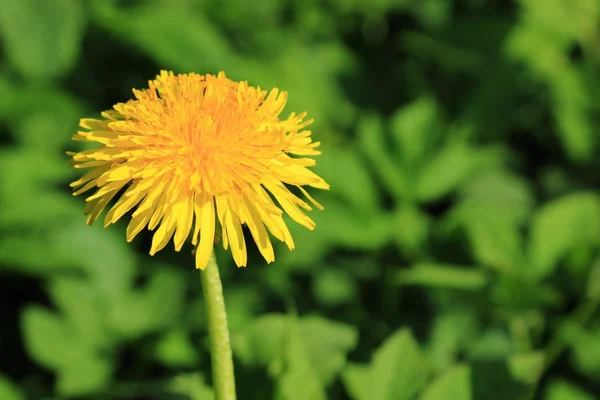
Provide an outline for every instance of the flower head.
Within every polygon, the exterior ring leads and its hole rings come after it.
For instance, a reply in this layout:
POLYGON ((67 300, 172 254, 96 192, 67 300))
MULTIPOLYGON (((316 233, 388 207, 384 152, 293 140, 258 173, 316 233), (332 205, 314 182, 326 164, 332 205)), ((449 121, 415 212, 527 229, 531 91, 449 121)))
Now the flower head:
POLYGON ((88 172, 71 184, 76 195, 98 188, 86 201, 87 222, 91 225, 114 197, 119 198, 104 218, 104 226, 114 223, 130 210, 135 208, 126 231, 127 240, 131 241, 143 228, 155 229, 150 254, 154 255, 173 238, 176 252, 180 250, 190 235, 192 244, 196 245, 196 267, 202 269, 206 266, 214 243, 217 220, 221 228, 221 236, 224 248, 230 247, 237 266, 245 266, 247 261, 246 245, 241 225, 246 224, 261 253, 268 263, 274 261, 274 252, 268 232, 292 249, 294 242, 283 218, 284 211, 295 221, 309 229, 314 229, 315 224, 301 209, 310 210, 311 206, 290 191, 289 186, 296 187, 316 208, 323 209, 301 186, 306 185, 322 189, 330 188, 326 182, 307 168, 315 164, 313 159, 304 157, 321 154, 316 149, 320 143, 311 141, 311 132, 303 129, 313 121, 304 119, 307 113, 292 114, 286 119, 278 118, 287 100, 287 93, 274 89, 269 92, 229 79, 221 72, 218 76, 189 74, 175 76, 172 72, 161 71, 145 90, 133 90, 136 99, 116 104, 113 109, 102 113, 103 119, 82 119, 79 125, 87 130, 76 133, 74 140, 101 143, 99 148, 70 154, 74 168, 90 168, 88 172))

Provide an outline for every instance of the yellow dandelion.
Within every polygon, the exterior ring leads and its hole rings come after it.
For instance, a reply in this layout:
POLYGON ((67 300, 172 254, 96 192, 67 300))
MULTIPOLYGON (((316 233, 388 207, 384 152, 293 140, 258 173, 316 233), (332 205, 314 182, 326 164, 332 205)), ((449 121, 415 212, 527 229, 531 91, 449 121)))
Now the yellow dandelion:
POLYGON ((329 184, 308 169, 316 162, 304 156, 318 155, 319 142, 312 142, 310 131, 303 129, 313 121, 305 119, 307 113, 292 114, 286 119, 278 118, 287 101, 287 93, 274 88, 270 92, 228 79, 222 71, 217 75, 175 74, 162 70, 155 80, 149 81, 149 89, 133 91, 135 98, 102 113, 103 119, 81 119, 80 126, 86 129, 74 135, 73 140, 101 143, 99 148, 70 154, 74 168, 90 168, 88 172, 71 184, 76 195, 98 188, 86 201, 87 223, 91 225, 115 196, 121 195, 104 218, 104 227, 114 223, 136 206, 126 231, 127 241, 131 241, 144 228, 155 230, 149 254, 154 255, 173 238, 176 252, 180 250, 191 233, 192 244, 196 246, 196 268, 205 269, 214 243, 217 220, 221 228, 221 239, 225 249, 230 247, 237 266, 246 266, 247 254, 242 225, 246 225, 266 262, 274 262, 274 252, 268 232, 285 243, 290 250, 294 248, 294 242, 283 218, 284 211, 296 222, 312 230, 316 225, 302 210, 311 210, 311 206, 291 192, 289 187, 296 187, 316 208, 323 209, 301 186, 306 185, 321 189, 329 189, 329 184))

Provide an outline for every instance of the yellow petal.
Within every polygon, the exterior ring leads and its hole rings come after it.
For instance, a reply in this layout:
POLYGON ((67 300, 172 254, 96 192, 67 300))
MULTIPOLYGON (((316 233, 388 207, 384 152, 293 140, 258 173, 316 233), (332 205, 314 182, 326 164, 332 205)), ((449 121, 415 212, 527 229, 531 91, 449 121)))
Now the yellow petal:
POLYGON ((177 223, 175 236, 174 237, 175 250, 180 251, 188 236, 192 226, 194 210, 193 205, 193 200, 192 196, 187 196, 185 200, 173 206, 173 211, 176 216, 177 223))
POLYGON ((242 208, 247 212, 249 217, 248 220, 247 225, 260 252, 268 263, 273 262, 275 258, 272 244, 267 231, 257 210, 255 209, 253 204, 246 199, 244 199, 242 208))
POLYGON ((200 242, 196 250, 196 268, 202 270, 205 268, 208 262, 214 246, 215 222, 215 211, 213 199, 211 195, 204 194, 201 196, 197 196, 196 201, 200 203, 197 208, 201 213, 201 222, 202 224, 200 232, 200 242))
POLYGON ((105 218, 104 227, 116 222, 126 213, 143 199, 143 197, 147 194, 148 190, 137 194, 136 196, 126 196, 127 192, 135 190, 139 182, 135 182, 126 191, 115 204, 107 214, 105 218))
POLYGON ((91 226, 96 220, 99 216, 103 210, 110 201, 117 193, 119 191, 114 191, 108 194, 107 194, 102 197, 96 199, 93 203, 94 205, 89 209, 90 215, 89 213, 86 223, 91 226))
POLYGON ((166 245, 171 238, 175 230, 176 224, 176 220, 173 213, 169 213, 165 219, 160 225, 153 237, 150 253, 151 257, 152 256, 166 246, 166 245))
POLYGON ((221 227, 222 244, 224 249, 227 250, 229 242, 228 239, 226 221, 227 201, 225 196, 217 196, 215 199, 218 219, 221 227))
POLYGON ((247 260, 247 255, 245 241, 241 224, 238 217, 231 208, 228 208, 225 215, 225 219, 227 236, 231 245, 231 250, 235 261, 239 268, 246 266, 247 260))

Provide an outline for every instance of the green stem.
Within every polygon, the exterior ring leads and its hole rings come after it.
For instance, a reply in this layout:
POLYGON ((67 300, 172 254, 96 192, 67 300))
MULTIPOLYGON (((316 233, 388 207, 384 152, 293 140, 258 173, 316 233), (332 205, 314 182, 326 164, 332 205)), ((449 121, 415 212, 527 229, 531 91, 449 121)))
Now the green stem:
POLYGON ((213 251, 206 269, 201 272, 201 278, 207 313, 207 317, 211 354, 212 365, 213 387, 215 394, 215 400, 235 400, 236 398, 234 373, 227 319, 221 281, 215 256, 213 251))

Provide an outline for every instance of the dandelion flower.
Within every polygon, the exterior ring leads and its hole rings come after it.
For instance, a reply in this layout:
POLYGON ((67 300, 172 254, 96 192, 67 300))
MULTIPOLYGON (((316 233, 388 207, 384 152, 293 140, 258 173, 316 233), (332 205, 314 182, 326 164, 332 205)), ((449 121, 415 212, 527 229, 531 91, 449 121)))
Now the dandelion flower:
POLYGON ((307 168, 316 164, 309 156, 318 155, 319 142, 312 142, 310 131, 303 129, 313 121, 305 119, 307 113, 292 114, 286 119, 278 118, 287 101, 287 93, 274 88, 270 92, 228 79, 222 71, 218 76, 193 74, 175 75, 163 70, 144 90, 133 90, 135 98, 102 113, 103 119, 82 119, 79 124, 86 131, 78 131, 73 140, 100 143, 100 148, 70 153, 73 167, 90 170, 72 184, 74 195, 97 189, 86 201, 87 223, 91 225, 114 197, 119 198, 103 219, 105 227, 117 221, 129 211, 135 208, 126 231, 127 241, 131 241, 144 227, 154 231, 150 255, 162 250, 173 237, 175 250, 179 251, 189 237, 196 248, 196 268, 204 269, 212 252, 218 220, 224 249, 230 248, 237 266, 246 266, 247 255, 242 226, 246 225, 264 258, 270 263, 275 259, 269 232, 293 250, 295 244, 283 218, 284 211, 298 223, 312 230, 316 225, 302 210, 311 210, 311 206, 291 191, 289 187, 296 187, 316 208, 323 209, 304 189, 304 185, 329 190, 329 184, 307 168))

